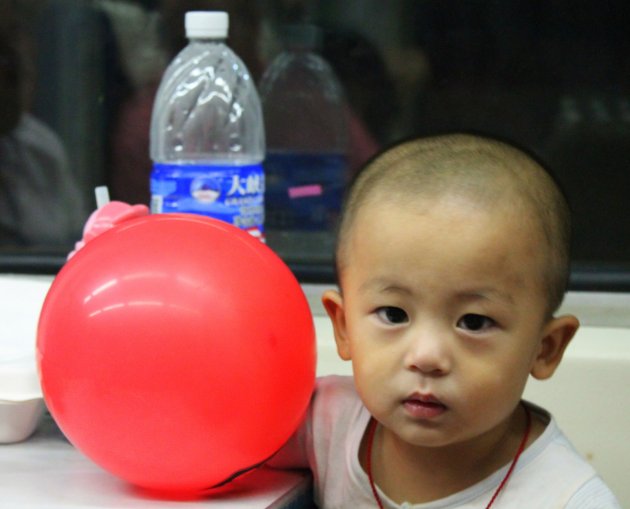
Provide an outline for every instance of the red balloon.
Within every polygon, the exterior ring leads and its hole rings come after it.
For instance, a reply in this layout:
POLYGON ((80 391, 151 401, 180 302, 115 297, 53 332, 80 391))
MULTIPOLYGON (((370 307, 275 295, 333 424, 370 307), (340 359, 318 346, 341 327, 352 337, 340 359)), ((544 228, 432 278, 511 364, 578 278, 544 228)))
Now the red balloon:
POLYGON ((37 337, 38 359, 43 393, 50 412, 68 439, 81 451, 111 473, 134 484, 156 490, 176 492, 201 492, 229 480, 233 475, 264 462, 293 434, 306 410, 314 386, 316 357, 314 327, 309 307, 300 286, 286 265, 263 243, 231 225, 201 216, 182 214, 160 214, 132 220, 115 227, 89 242, 67 263, 54 280, 42 308, 37 337))

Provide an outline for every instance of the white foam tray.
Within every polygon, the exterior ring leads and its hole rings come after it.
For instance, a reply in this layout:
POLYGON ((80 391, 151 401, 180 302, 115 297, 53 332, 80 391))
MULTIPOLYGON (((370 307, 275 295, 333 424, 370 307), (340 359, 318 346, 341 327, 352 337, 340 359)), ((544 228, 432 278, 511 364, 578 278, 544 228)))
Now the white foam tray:
POLYGON ((0 444, 13 443, 23 441, 33 434, 39 422, 45 408, 42 397, 31 400, 14 402, 8 401, 0 401, 0 444))
POLYGON ((45 407, 37 371, 35 344, 38 318, 45 296, 52 281, 51 277, 39 277, 3 275, 0 279, 0 444, 18 442, 27 439, 35 430, 45 407))

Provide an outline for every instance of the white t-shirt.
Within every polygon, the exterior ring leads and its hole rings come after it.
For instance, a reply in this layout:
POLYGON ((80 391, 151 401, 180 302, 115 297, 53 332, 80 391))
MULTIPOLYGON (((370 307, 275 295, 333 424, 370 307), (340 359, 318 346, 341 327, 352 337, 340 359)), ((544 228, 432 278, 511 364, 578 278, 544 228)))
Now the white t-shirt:
MULTIPOLYGON (((376 506, 367 475, 359 463, 359 447, 370 417, 357 394, 351 377, 332 376, 319 379, 312 403, 305 421, 296 434, 271 462, 274 467, 309 467, 313 473, 315 500, 319 507, 327 509, 372 508, 376 506)), ((495 501, 492 507, 551 509, 621 509, 619 503, 590 464, 579 455, 547 412, 528 403, 531 410, 549 421, 544 433, 523 452, 509 480, 495 501)), ((380 497, 385 508, 441 509, 452 508, 470 509, 485 508, 510 465, 506 465, 489 477, 470 487, 440 500, 421 504, 395 504, 379 489, 380 497)))

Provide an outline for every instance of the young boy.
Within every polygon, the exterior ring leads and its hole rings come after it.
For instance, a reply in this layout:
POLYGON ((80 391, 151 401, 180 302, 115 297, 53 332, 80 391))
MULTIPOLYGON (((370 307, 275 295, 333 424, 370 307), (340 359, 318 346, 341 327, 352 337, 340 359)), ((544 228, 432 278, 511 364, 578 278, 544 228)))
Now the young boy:
POLYGON ((372 160, 353 182, 344 207, 337 246, 337 265, 340 291, 326 291, 322 301, 333 323, 339 357, 352 362, 354 378, 330 377, 319 380, 305 424, 272 462, 275 466, 308 466, 314 474, 316 504, 324 508, 393 507, 444 508, 609 508, 621 507, 591 466, 577 454, 547 411, 520 400, 529 375, 542 380, 552 376, 579 324, 574 316, 553 316, 562 301, 568 279, 570 223, 566 202, 554 182, 536 162, 517 149, 497 141, 466 135, 454 135, 416 140, 399 145, 372 160))

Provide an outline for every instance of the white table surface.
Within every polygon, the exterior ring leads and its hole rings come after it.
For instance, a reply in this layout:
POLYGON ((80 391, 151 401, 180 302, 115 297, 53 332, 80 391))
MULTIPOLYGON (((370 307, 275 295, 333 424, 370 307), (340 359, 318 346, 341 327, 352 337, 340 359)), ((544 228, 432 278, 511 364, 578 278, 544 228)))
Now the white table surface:
POLYGON ((311 479, 309 475, 303 472, 281 471, 263 468, 233 482, 228 491, 199 499, 178 501, 157 499, 106 472, 73 447, 65 438, 47 413, 32 437, 23 442, 10 444, 0 444, 0 507, 4 509, 15 508, 52 509, 133 508, 184 509, 201 507, 215 509, 228 508, 285 508, 310 507, 307 501, 310 496, 311 479))

